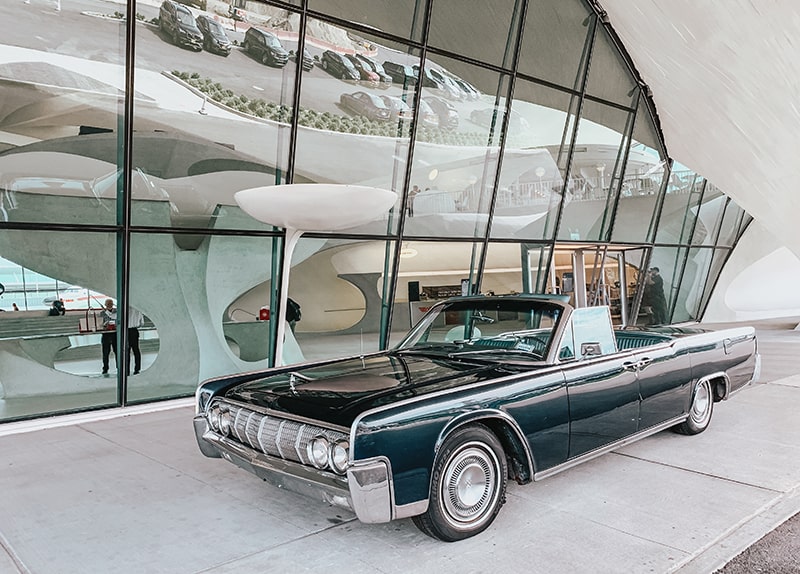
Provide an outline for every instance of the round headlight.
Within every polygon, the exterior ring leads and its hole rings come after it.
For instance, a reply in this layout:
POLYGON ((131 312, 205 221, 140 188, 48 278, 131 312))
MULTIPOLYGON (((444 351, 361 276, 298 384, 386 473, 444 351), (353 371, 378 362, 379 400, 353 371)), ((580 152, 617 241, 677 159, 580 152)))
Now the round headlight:
POLYGON ((210 427, 215 431, 219 431, 220 427, 220 411, 219 407, 215 404, 208 412, 207 417, 210 427))
POLYGON ((308 458, 315 467, 322 469, 326 467, 328 463, 329 451, 329 442, 324 436, 318 436, 311 440, 307 448, 308 458))
POLYGON ((219 429, 220 433, 226 436, 230 433, 231 428, 232 424, 232 419, 230 411, 226 409, 224 411, 221 408, 219 418, 219 429))
POLYGON ((344 474, 347 468, 349 459, 349 443, 343 440, 337 442, 330 447, 330 464, 333 470, 339 474, 344 474))

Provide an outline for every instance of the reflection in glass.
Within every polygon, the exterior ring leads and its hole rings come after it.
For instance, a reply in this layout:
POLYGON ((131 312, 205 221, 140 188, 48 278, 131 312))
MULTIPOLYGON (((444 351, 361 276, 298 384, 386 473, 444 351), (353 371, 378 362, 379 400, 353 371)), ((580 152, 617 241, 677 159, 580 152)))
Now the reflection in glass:
MULTIPOLYGON (((416 134, 415 150, 410 183, 422 191, 414 198, 413 217, 407 218, 404 233, 412 236, 482 237, 486 232, 499 160, 499 148, 509 81, 508 77, 474 66, 437 56, 426 61, 425 68, 417 73, 421 79, 421 98, 435 113, 440 121, 437 129, 419 129, 416 134), (455 79, 474 88, 478 93, 461 101, 454 93, 464 91, 455 79), (436 82, 436 75, 453 79, 451 83, 436 82)), ((503 190, 515 180, 510 168, 498 183, 498 201, 503 202, 503 190)), ((510 162, 510 153, 505 158, 510 162)))
MULTIPOLYGON (((299 241, 294 253, 289 281, 289 297, 298 303, 301 309, 301 318, 297 321, 292 333, 288 332, 283 356, 286 364, 345 356, 376 351, 380 348, 380 334, 383 308, 382 293, 384 284, 387 253, 387 241, 328 240, 304 237, 299 241)), ((401 262, 418 255, 412 247, 400 252, 401 262)), ((397 316, 407 310, 406 304, 396 303, 394 311, 397 316)))
MULTIPOLYGON (((477 243, 463 242, 434 242, 408 241, 403 243, 400 257, 396 293, 396 303, 393 316, 390 346, 394 345, 412 325, 418 321, 433 302, 455 296, 465 295, 475 292, 477 267, 480 260, 482 245, 477 243)), ((513 283, 514 271, 508 276, 513 283)), ((482 286, 483 292, 487 290, 487 286, 482 286)))
POLYGON ((460 0, 436 0, 432 4, 430 28, 428 40, 429 45, 509 69, 512 67, 512 60, 516 45, 519 14, 523 4, 522 0, 499 0, 489 3, 466 3, 460 0), (482 42, 476 42, 475 38, 481 38, 482 42), (454 34, 453 30, 460 31, 454 34))
POLYGON ((568 114, 571 98, 569 94, 518 79, 514 91, 514 98, 508 124, 508 130, 501 174, 502 187, 498 191, 491 231, 492 238, 550 239, 557 220, 564 180, 562 166, 567 156, 571 126, 568 122, 568 114))
POLYGON ((522 46, 518 68, 519 72, 560 85, 570 89, 579 90, 586 62, 587 41, 594 24, 595 17, 588 12, 584 3, 580 0, 560 0, 556 2, 529 2, 523 31, 522 46))
MULTIPOLYGON (((224 59, 205 41, 199 46, 175 46, 169 25, 156 29, 141 27, 143 47, 137 37, 136 85, 139 90, 151 90, 152 98, 137 103, 133 143, 132 221, 136 225, 195 228, 231 228, 254 227, 250 219, 242 217, 233 197, 237 191, 254 187, 284 183, 288 166, 290 128, 293 112, 297 41, 297 34, 290 29, 270 27, 273 22, 298 22, 297 15, 287 10, 270 8, 267 14, 248 13, 246 32, 234 28, 236 19, 223 19, 226 35, 238 44, 224 59)), ((167 22, 165 14, 160 14, 161 22, 167 22)))
POLYGON ((671 322, 677 323, 699 319, 704 286, 708 284, 708 273, 713 260, 714 250, 709 248, 691 248, 682 274, 676 296, 671 322))
POLYGON ((618 192, 618 202, 614 217, 612 235, 613 241, 630 242, 650 242, 654 233, 655 221, 662 185, 667 176, 668 170, 667 157, 661 146, 651 117, 643 100, 639 107, 635 121, 631 145, 629 149, 622 182, 618 192))
POLYGON ((116 299, 116 242, 113 234, 71 232, 2 230, 0 234, 0 256, 4 263, 0 268, 1 306, 5 312, 0 313, 0 420, 115 404, 117 377, 115 367, 104 377, 101 372, 101 341, 103 326, 100 309, 106 298, 116 299))
POLYGON ((657 243, 680 244, 685 244, 690 242, 706 184, 706 180, 693 171, 679 163, 675 162, 671 171, 665 194, 656 237, 657 243))
POLYGON ((620 174, 622 169, 623 137, 629 116, 627 112, 587 100, 583 106, 575 146, 565 204, 562 213, 558 237, 567 240, 604 240, 608 231, 620 174))

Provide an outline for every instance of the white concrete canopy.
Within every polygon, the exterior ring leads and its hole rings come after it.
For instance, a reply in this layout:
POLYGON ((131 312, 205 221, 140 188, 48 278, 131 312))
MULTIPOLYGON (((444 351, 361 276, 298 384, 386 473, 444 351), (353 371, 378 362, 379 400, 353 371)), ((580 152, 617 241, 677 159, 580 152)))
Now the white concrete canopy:
POLYGON ((794 254, 800 256, 800 233, 796 228, 800 205, 800 164, 798 160, 800 123, 800 3, 786 0, 779 2, 753 2, 749 0, 727 0, 723 2, 698 2, 694 0, 600 0, 601 4, 644 81, 651 88, 670 156, 706 177, 773 232, 794 254))
POLYGON ((235 199, 242 209, 257 220, 279 227, 304 231, 336 231, 350 228, 370 222, 387 212, 396 202, 397 194, 392 191, 372 187, 331 184, 288 184, 253 188, 240 191, 235 194, 235 199))

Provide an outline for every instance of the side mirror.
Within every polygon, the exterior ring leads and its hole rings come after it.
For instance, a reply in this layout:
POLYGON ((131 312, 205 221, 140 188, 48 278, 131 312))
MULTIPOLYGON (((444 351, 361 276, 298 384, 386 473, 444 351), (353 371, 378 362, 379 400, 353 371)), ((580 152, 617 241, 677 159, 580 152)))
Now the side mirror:
POLYGON ((602 355, 601 346, 599 342, 585 342, 581 344, 580 350, 582 358, 594 356, 598 356, 602 355))

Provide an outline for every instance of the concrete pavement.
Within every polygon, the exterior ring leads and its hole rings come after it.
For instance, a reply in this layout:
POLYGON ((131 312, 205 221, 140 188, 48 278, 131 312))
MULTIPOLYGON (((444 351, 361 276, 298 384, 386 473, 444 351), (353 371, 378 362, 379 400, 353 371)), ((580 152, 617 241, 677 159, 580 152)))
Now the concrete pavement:
POLYGON ((766 382, 753 385, 716 408, 710 429, 694 438, 665 432, 535 484, 509 487, 508 501, 492 527, 474 539, 447 545, 421 534, 408 519, 382 525, 363 525, 347 512, 274 488, 222 460, 204 459, 197 449, 191 429, 192 408, 187 400, 135 408, 123 417, 112 411, 0 426, 0 505, 0 573, 179 573, 320 572, 333 570, 369 574, 432 572, 708 573, 716 570, 800 510, 800 373, 800 361, 800 333, 770 324, 759 330, 766 382))

